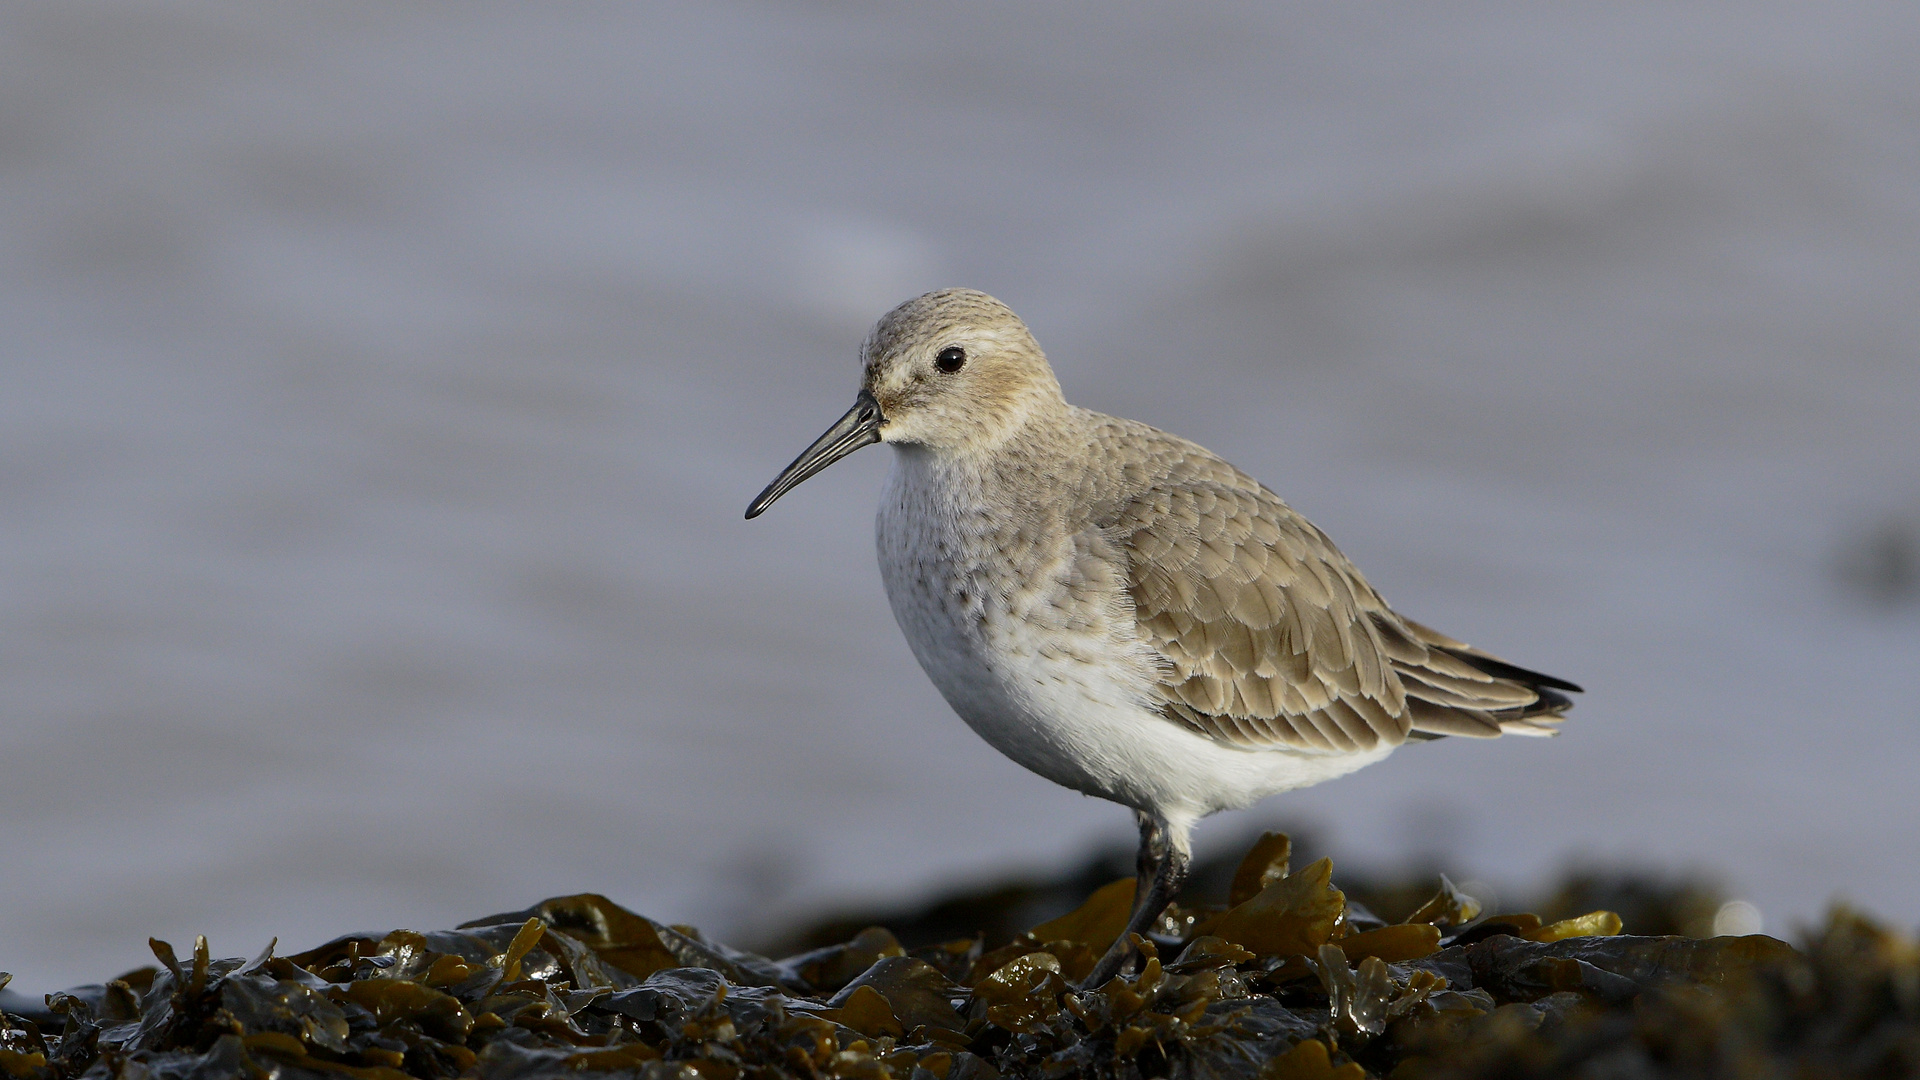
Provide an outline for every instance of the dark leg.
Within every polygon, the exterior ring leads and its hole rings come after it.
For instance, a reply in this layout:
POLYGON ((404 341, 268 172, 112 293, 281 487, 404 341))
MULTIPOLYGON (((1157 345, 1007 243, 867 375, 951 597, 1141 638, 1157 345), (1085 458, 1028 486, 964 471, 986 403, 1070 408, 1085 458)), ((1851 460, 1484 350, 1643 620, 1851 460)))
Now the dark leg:
POLYGON ((1183 843, 1176 844, 1165 823, 1143 812, 1135 811, 1140 825, 1141 841, 1137 862, 1137 881, 1134 908, 1127 927, 1100 960, 1082 985, 1083 990, 1095 988, 1111 979, 1135 952, 1129 935, 1143 934, 1160 916, 1184 882, 1189 864, 1189 856, 1183 843))
POLYGON ((1168 856, 1169 844, 1166 829, 1154 818, 1145 812, 1134 811, 1140 835, 1140 843, 1136 859, 1136 875, 1137 881, 1130 927, 1149 898, 1151 884, 1158 878, 1162 866, 1168 856))

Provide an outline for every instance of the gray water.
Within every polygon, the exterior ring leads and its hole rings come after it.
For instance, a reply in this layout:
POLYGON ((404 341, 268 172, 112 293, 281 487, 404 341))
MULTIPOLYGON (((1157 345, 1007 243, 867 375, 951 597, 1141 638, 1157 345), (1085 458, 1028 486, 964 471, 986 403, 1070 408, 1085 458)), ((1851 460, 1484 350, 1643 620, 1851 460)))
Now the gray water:
POLYGON ((1907 7, 1367 5, 262 4, 0 3, 0 965, 33 993, 145 963, 145 938, 209 934, 219 955, 308 946, 349 928, 434 927, 577 890, 741 938, 840 903, 906 899, 986 875, 1046 868, 1131 832, 1125 811, 1057 789, 1001 759, 947 712, 893 627, 873 566, 870 517, 888 451, 866 450, 746 524, 744 503, 852 400, 860 333, 898 299, 949 283, 989 289, 1028 317, 1073 400, 1192 436, 1266 481, 1329 532, 1404 612, 1589 690, 1561 739, 1417 745, 1356 776, 1211 822, 1202 844, 1277 818, 1314 823, 1351 864, 1431 857, 1509 889, 1580 857, 1716 875, 1782 933, 1841 894, 1904 925, 1920 919, 1914 776, 1920 757, 1920 607, 1914 582, 1920 498, 1920 22, 1907 7))

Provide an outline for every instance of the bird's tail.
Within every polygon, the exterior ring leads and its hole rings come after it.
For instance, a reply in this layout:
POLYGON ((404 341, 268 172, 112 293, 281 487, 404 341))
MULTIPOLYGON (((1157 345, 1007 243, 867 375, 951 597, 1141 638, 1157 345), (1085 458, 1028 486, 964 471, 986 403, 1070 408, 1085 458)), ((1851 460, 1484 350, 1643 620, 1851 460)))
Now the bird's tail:
POLYGON ((1389 652, 1407 695, 1413 738, 1456 736, 1487 738, 1505 734, 1535 736, 1556 735, 1558 724, 1574 702, 1565 693, 1582 691, 1576 684, 1517 666, 1404 617, 1400 620, 1410 634, 1382 632, 1390 641, 1389 652))

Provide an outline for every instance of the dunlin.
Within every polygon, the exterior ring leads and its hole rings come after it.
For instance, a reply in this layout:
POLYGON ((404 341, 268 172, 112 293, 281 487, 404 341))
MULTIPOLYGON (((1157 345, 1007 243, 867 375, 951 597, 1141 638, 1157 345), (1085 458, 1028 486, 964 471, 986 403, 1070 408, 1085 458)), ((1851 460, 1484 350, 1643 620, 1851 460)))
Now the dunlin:
MULTIPOLYGON (((1139 877, 1128 933, 1145 933, 1184 881, 1194 823, 1205 816, 1339 776, 1381 759, 1410 738, 1552 734, 1577 685, 1518 667, 1395 613, 1329 539, 1262 484, 1193 442, 1142 424, 1069 405, 1029 328, 1004 304, 978 291, 951 288, 912 299, 882 317, 862 347, 863 377, 854 407, 779 475, 746 509, 751 519, 800 482, 866 445, 885 441, 897 450, 877 518, 879 564, 893 612, 920 664, 957 713, 982 737, 1013 760, 1056 783, 1133 808, 1140 828, 1139 877)), ((1117 972, 1133 952, 1123 933, 1085 983, 1096 986, 1117 972)))

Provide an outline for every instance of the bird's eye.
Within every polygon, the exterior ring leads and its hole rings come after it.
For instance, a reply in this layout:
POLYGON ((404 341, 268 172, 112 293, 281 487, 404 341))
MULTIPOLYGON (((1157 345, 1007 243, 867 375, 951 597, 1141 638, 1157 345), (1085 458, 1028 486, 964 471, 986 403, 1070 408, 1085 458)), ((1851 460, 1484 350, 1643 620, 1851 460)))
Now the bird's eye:
POLYGON ((944 373, 954 373, 961 369, 966 360, 966 352, 958 346, 950 346, 940 351, 935 360, 936 367, 944 373))

